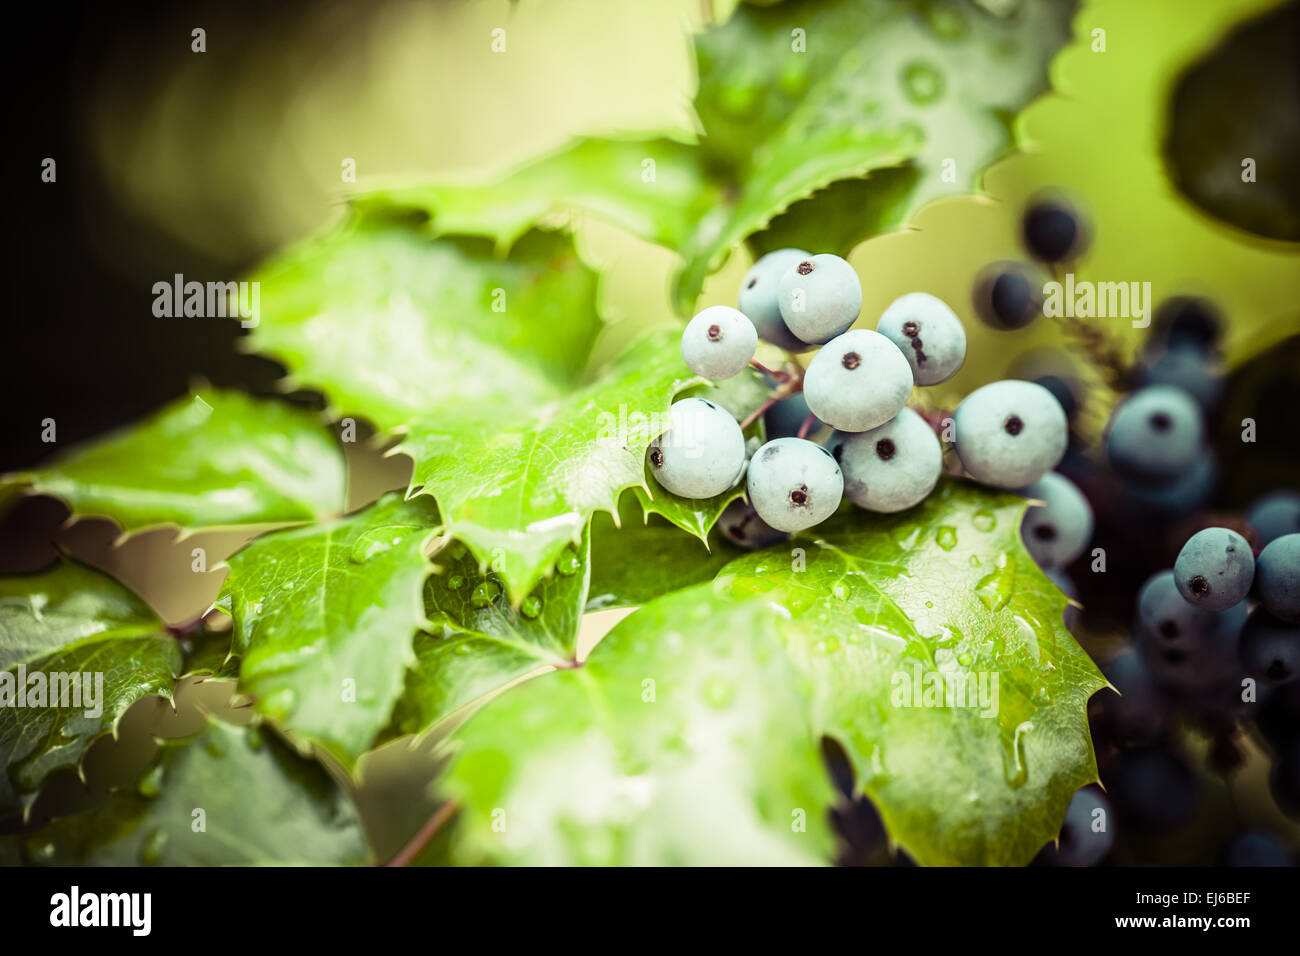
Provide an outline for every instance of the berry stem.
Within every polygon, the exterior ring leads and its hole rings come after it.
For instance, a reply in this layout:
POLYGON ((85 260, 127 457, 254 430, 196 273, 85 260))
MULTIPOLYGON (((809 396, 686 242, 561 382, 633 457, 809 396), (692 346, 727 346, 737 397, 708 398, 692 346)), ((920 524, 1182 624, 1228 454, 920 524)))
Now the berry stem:
POLYGON ((1116 337, 1097 323, 1076 318, 1058 317, 1056 320, 1064 335, 1075 342, 1078 350, 1099 374, 1108 387, 1119 392, 1128 391, 1134 377, 1133 371, 1124 357, 1123 350, 1116 337))
POLYGON ((798 429, 796 437, 802 439, 806 438, 812 427, 813 423, 817 420, 815 415, 810 412, 805 418, 798 429))
POLYGON ((751 361, 752 365, 774 377, 778 375, 782 376, 781 383, 761 405, 740 422, 742 432, 752 424, 770 408, 779 401, 801 391, 803 386, 802 370, 796 366, 793 374, 784 372, 774 372, 765 368, 759 363, 751 361))
POLYGON ((774 379, 780 383, 786 383, 791 379, 791 375, 787 372, 782 370, 772 370, 756 359, 751 359, 750 366, 774 379))
POLYGON ((759 407, 752 412, 743 420, 738 424, 742 432, 751 425, 769 409, 779 401, 781 396, 775 394, 763 402, 759 407))
POLYGON ((401 850, 384 866, 389 867, 403 867, 408 865, 430 841, 459 807, 459 798, 453 798, 442 805, 401 850))

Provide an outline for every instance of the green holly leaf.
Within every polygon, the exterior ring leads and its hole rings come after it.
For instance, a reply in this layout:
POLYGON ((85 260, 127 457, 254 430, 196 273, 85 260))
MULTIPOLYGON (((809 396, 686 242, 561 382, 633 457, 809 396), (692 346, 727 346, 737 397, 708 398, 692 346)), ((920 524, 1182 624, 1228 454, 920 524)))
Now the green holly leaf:
POLYGON ((421 733, 525 677, 575 665, 577 639, 587 599, 590 565, 589 540, 585 534, 581 545, 562 552, 552 575, 539 583, 518 608, 510 605, 499 573, 485 567, 458 541, 436 555, 441 570, 425 583, 425 605, 431 629, 418 635, 415 642, 416 663, 407 675, 405 692, 398 702, 387 737, 421 733))
POLYGON ((586 139, 526 163, 505 176, 486 180, 437 183, 373 180, 351 201, 361 213, 384 215, 394 207, 424 210, 432 217, 431 228, 438 235, 480 235, 490 237, 500 250, 510 250, 519 238, 539 222, 565 218, 570 211, 579 210, 669 248, 683 248, 702 217, 723 200, 721 185, 707 181, 698 161, 697 147, 668 139, 652 140, 586 139))
POLYGON ((421 592, 432 567, 423 550, 438 522, 436 508, 427 497, 404 501, 392 494, 362 512, 333 522, 264 536, 233 557, 218 605, 234 617, 233 648, 239 659, 239 690, 252 696, 257 710, 275 720, 294 736, 317 744, 349 768, 387 723, 413 659, 412 643, 416 630, 426 623, 421 592))
POLYGON ((86 814, 64 818, 22 840, 21 851, 25 863, 39 865, 133 866, 137 865, 196 866, 286 864, 354 864, 366 861, 367 852, 359 818, 346 792, 316 763, 300 756, 266 728, 234 726, 212 720, 195 737, 163 742, 159 762, 135 789, 113 793, 106 806, 86 814))
POLYGON ((658 516, 644 513, 636 497, 625 495, 621 503, 617 527, 611 515, 598 514, 593 517, 591 529, 592 553, 589 610, 641 605, 665 594, 712 579, 729 562, 744 553, 715 530, 703 541, 658 516))
MULTIPOLYGON (((714 162, 729 163, 743 184, 762 174, 770 155, 803 172, 799 190, 791 190, 771 212, 779 214, 803 199, 801 217, 821 222, 816 250, 838 237, 837 252, 846 253, 858 241, 902 223, 923 204, 941 195, 966 193, 977 185, 979 173, 1011 143, 1005 117, 1020 109, 1047 85, 1047 64, 1067 38, 1074 4, 1047 0, 1026 0, 1012 16, 998 17, 969 3, 838 0, 798 0, 769 7, 743 7, 725 24, 697 38, 701 86, 695 104, 709 136, 702 144, 714 162), (896 143, 892 161, 866 162, 868 137, 887 132, 896 143), (838 190, 815 191, 838 181, 866 177, 865 195, 846 206, 838 190)), ((690 256, 676 288, 679 306, 689 306, 711 268, 690 256)), ((776 222, 763 240, 767 249, 794 244, 798 233, 787 236, 776 222)), ((768 224, 771 215, 757 221, 740 239, 768 224)))
POLYGON ((614 511, 620 492, 645 481, 645 453, 650 441, 665 430, 671 399, 681 388, 696 381, 681 360, 676 330, 652 334, 633 344, 617 362, 591 384, 513 417, 489 406, 463 407, 456 415, 413 421, 399 450, 415 459, 412 483, 437 499, 448 532, 496 568, 512 602, 518 604, 566 549, 579 541, 593 511, 614 511))
POLYGON ((816 864, 828 861, 831 844, 824 811, 832 795, 818 756, 801 677, 786 661, 777 631, 780 614, 765 601, 728 602, 718 609, 709 605, 707 585, 675 594, 633 614, 607 635, 582 668, 547 674, 515 687, 480 710, 457 735, 454 763, 445 782, 446 793, 460 801, 458 823, 449 848, 454 862, 548 865, 816 864))
POLYGON ((345 488, 343 456, 319 415, 278 401, 254 398, 238 392, 206 388, 168 406, 141 423, 77 447, 40 468, 5 476, 0 481, 22 490, 61 497, 75 513, 107 515, 128 531, 165 522, 187 527, 307 521, 338 513, 343 507, 345 488))
POLYGON ((203 630, 183 638, 180 642, 184 663, 181 677, 196 677, 225 680, 234 680, 238 678, 240 660, 232 654, 231 634, 227 631, 211 631, 203 630))
POLYGON ((252 346, 287 365, 292 380, 324 391, 342 413, 365 415, 381 429, 398 428, 424 416, 450 421, 494 412, 504 418, 554 400, 579 382, 600 324, 595 308, 596 276, 578 261, 569 238, 555 232, 532 231, 517 241, 509 258, 497 258, 481 239, 437 239, 410 227, 382 219, 349 225, 288 250, 253 277, 261 283, 262 316, 250 339, 252 346))
POLYGON ((1061 623, 1066 599, 1034 564, 1018 536, 1024 499, 946 480, 923 504, 898 515, 878 515, 852 509, 782 546, 744 556, 723 569, 716 584, 737 602, 762 596, 789 615, 780 627, 788 653, 816 688, 810 705, 818 731, 838 737, 853 762, 861 789, 876 803, 892 838, 923 864, 1024 865, 1058 830, 1072 793, 1097 777, 1086 715, 1086 700, 1106 682, 1061 623))
POLYGON ((489 183, 375 183, 355 200, 368 213, 412 206, 430 213, 436 232, 487 235, 503 245, 541 218, 572 211, 601 219, 679 252, 685 259, 673 296, 679 312, 690 311, 707 275, 720 266, 735 245, 761 232, 763 248, 809 241, 801 223, 817 223, 811 248, 845 252, 862 239, 898 225, 932 197, 972 190, 982 169, 1011 143, 1006 120, 1046 85, 1047 60, 1066 41, 1073 3, 1027 0, 1003 18, 957 0, 804 0, 765 7, 742 6, 728 21, 695 37, 701 85, 695 102, 705 134, 695 147, 665 140, 630 141, 584 140, 489 183), (865 189, 842 192, 836 184, 865 178, 865 189))
POLYGON ((139 699, 153 694, 170 699, 182 659, 175 640, 145 603, 108 577, 74 562, 64 561, 49 570, 33 576, 0 578, 0 751, 6 770, 0 778, 0 812, 29 808, 46 776, 60 767, 78 768, 94 740, 115 729, 122 715, 139 699))

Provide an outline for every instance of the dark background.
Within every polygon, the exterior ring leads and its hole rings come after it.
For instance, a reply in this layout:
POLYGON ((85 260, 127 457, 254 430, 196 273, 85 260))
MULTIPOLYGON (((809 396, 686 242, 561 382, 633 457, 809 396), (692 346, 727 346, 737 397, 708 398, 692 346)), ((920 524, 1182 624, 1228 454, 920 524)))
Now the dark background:
MULTIPOLYGON (((126 45, 141 50, 141 69, 157 69, 156 38, 163 32, 184 41, 195 18, 177 3, 29 4, 5 35, 5 87, 13 114, 7 124, 4 182, 8 185, 9 308, 3 360, 4 413, 0 473, 32 465, 45 455, 147 413, 185 392, 194 379, 266 393, 280 371, 273 362, 235 351, 235 340, 246 333, 236 323, 219 320, 167 320, 152 316, 152 284, 178 272, 204 280, 232 279, 272 249, 231 250, 241 261, 219 263, 139 220, 114 201, 84 137, 86 91, 94 85, 111 51, 126 45), (139 253, 132 275, 106 263, 99 242, 131 243, 139 253), (42 444, 40 421, 48 416, 57 422, 58 445, 42 444), (57 160, 57 183, 41 182, 41 161, 48 156, 57 160)), ((251 35, 273 19, 290 17, 305 5, 299 0, 226 0, 221 7, 242 21, 251 35)), ((242 64, 238 49, 209 41, 210 67, 237 79, 242 64)))

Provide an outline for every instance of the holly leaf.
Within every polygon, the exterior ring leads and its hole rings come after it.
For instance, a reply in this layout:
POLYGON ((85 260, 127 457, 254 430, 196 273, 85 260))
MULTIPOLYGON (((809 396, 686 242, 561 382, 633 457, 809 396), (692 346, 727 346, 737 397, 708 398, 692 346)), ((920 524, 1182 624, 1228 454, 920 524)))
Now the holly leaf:
POLYGON ((407 675, 406 685, 385 738, 425 732, 456 713, 475 705, 518 680, 558 668, 575 666, 577 639, 587 599, 590 566, 589 539, 585 534, 581 545, 563 550, 552 575, 539 583, 517 608, 510 604, 500 575, 489 567, 485 569, 464 544, 453 542, 436 556, 442 569, 425 583, 425 605, 431 629, 416 636, 415 647, 416 663, 407 675))
POLYGON ((830 800, 829 780, 819 762, 800 675, 786 661, 776 629, 780 614, 764 601, 734 602, 711 608, 705 586, 670 596, 633 614, 607 635, 582 668, 542 675, 489 702, 457 735, 454 761, 444 790, 461 802, 450 851, 454 862, 547 865, 789 865, 827 862, 831 845, 824 810, 830 800))
POLYGON ((762 231, 764 246, 790 245, 786 228, 810 221, 818 223, 816 248, 845 252, 860 240, 899 224, 930 198, 971 190, 981 169, 1010 143, 1005 119, 1045 86, 1047 60, 1067 38, 1072 3, 1026 0, 1013 15, 998 17, 967 3, 876 0, 805 0, 764 7, 743 5, 728 21, 695 37, 701 85, 695 102, 705 134, 695 147, 669 141, 582 140, 493 181, 448 183, 376 182, 355 200, 367 212, 413 207, 430 213, 436 232, 487 235, 503 245, 541 218, 575 212, 601 219, 679 252, 685 259, 673 293, 678 311, 689 312, 704 282, 738 243, 762 231), (834 185, 865 178, 866 189, 845 195, 834 185))
POLYGON ((424 417, 446 420, 518 415, 557 398, 579 382, 600 324, 595 308, 596 276, 578 261, 569 238, 558 233, 533 230, 515 243, 509 258, 495 258, 485 241, 464 238, 432 240, 428 234, 383 218, 349 225, 288 250, 253 276, 261 285, 262 317, 250 336, 251 346, 286 364, 292 380, 322 390, 343 413, 365 415, 382 430, 397 428, 424 417))
POLYGON ((611 515, 596 514, 591 525, 592 555, 590 593, 587 610, 641 605, 670 592, 712 579, 726 564, 744 552, 715 531, 703 541, 658 516, 644 513, 637 497, 625 495, 620 506, 620 520, 616 526, 611 515))
POLYGON ((213 631, 203 630, 181 639, 180 644, 184 662, 182 677, 198 677, 208 679, 237 680, 239 671, 239 659, 232 654, 231 634, 227 631, 213 631))
POLYGON ((470 235, 490 237, 500 251, 510 250, 519 238, 539 222, 564 219, 576 209, 671 249, 684 246, 701 218, 724 199, 720 185, 707 180, 699 164, 696 146, 667 139, 647 140, 585 139, 523 164, 501 177, 430 183, 396 179, 366 181, 366 189, 352 198, 353 205, 364 215, 387 215, 394 207, 424 210, 431 216, 431 229, 438 235, 470 235))
POLYGON ((387 723, 413 658, 412 639, 425 620, 421 589, 432 568, 423 550, 438 522, 437 510, 427 497, 404 501, 392 494, 363 511, 338 521, 267 535, 234 556, 217 605, 233 616, 233 651, 239 658, 239 690, 254 697, 254 707, 298 738, 317 744, 349 768, 387 723))
POLYGON ((667 416, 673 395, 695 380, 682 362, 675 330, 649 335, 633 344, 614 365, 589 385, 512 417, 495 408, 478 406, 462 408, 457 415, 413 421, 397 450, 414 458, 413 484, 437 499, 448 532, 496 568, 512 603, 518 604, 566 549, 579 541, 593 511, 613 511, 621 491, 644 482, 644 455, 651 440, 667 428, 667 416))
POLYGON ((196 866, 288 864, 352 864, 366 861, 367 852, 359 818, 346 793, 318 764, 300 756, 266 728, 235 726, 212 720, 194 737, 162 742, 159 762, 134 790, 115 792, 104 807, 86 814, 64 818, 21 840, 23 862, 39 865, 133 866, 137 865, 196 866))
POLYGON ((1066 599, 1033 562, 1019 538, 1024 499, 947 480, 919 506, 897 515, 878 515, 851 509, 786 545, 743 556, 723 569, 716 584, 735 601, 761 596, 788 615, 780 626, 787 653, 815 687, 810 706, 819 732, 838 737, 853 763, 860 788, 876 803, 892 839, 924 865, 1023 865, 1057 833, 1072 793, 1097 777, 1086 715, 1087 699, 1106 682, 1061 623, 1066 599))
POLYGON ((77 447, 40 468, 4 476, 0 481, 19 490, 59 497, 76 513, 109 516, 126 531, 169 522, 186 527, 307 521, 338 513, 343 507, 345 487, 343 456, 319 415, 278 401, 254 398, 235 391, 204 389, 169 405, 143 422, 77 447))
POLYGON ((170 699, 182 658, 176 642, 146 604, 110 578, 74 562, 64 560, 51 569, 33 576, 0 578, 0 750, 6 769, 0 780, 0 812, 29 808, 45 778, 55 769, 79 766, 94 740, 115 729, 123 714, 137 701, 152 694, 170 699))

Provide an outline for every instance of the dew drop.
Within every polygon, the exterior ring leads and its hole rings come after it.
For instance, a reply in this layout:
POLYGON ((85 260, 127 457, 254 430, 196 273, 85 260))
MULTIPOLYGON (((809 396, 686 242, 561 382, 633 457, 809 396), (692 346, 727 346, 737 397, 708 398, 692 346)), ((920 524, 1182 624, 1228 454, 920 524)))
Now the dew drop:
POLYGON ((973 515, 972 520, 973 525, 980 531, 985 532, 990 532, 996 528, 996 517, 993 512, 987 509, 981 509, 973 515))
POLYGON ((363 564, 384 553, 388 552, 392 546, 391 540, 387 535, 391 533, 385 529, 375 528, 359 536, 352 546, 349 556, 350 561, 357 564, 363 564))
POLYGON ((836 637, 832 636, 818 642, 814 646, 814 651, 820 654, 825 655, 833 654, 840 650, 840 644, 836 637))
POLYGON ((480 609, 490 607, 500 594, 500 587, 492 581, 483 581, 475 587, 470 599, 473 606, 480 609))
POLYGON ((960 665, 964 667, 970 667, 975 659, 969 651, 964 651, 958 654, 957 660, 960 665))
POLYGON ((581 566, 581 563, 575 551, 571 547, 567 547, 561 554, 556 564, 556 569, 559 574, 567 577, 575 575, 581 566))
POLYGON ((1033 728, 1032 722, 1024 721, 1016 726, 1013 734, 1009 740, 1004 735, 1002 754, 1004 777, 1008 785, 1015 790, 1027 782, 1029 772, 1025 752, 1025 737, 1033 728))
POLYGON ((914 103, 920 105, 932 103, 942 96, 945 86, 944 78, 935 66, 927 61, 918 60, 910 63, 902 69, 901 82, 906 96, 914 103))
POLYGON ((957 532, 956 528, 950 525, 943 525, 936 529, 935 539, 940 548, 946 551, 951 551, 957 546, 957 532))
POLYGON ((523 602, 520 609, 522 615, 527 618, 534 619, 538 617, 542 610, 542 600, 536 595, 529 595, 523 602))
POLYGON ((994 611, 1001 610, 1008 602, 1015 588, 1014 576, 1006 569, 1004 557, 996 569, 981 579, 976 586, 975 593, 986 607, 994 611))

